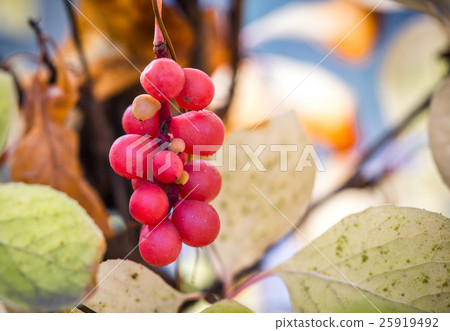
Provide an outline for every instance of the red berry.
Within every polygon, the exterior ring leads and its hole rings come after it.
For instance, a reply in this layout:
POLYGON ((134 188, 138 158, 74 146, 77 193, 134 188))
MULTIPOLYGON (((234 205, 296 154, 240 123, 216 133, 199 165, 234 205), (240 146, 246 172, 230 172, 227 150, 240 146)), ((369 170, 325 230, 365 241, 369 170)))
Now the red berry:
POLYGON ((193 200, 182 200, 177 202, 174 206, 172 217, 172 222, 174 223, 178 230, 184 243, 193 247, 201 247, 206 246, 213 242, 218 235, 220 228, 220 220, 218 215, 214 208, 205 202, 193 200))
POLYGON ((223 142, 225 133, 225 129, 222 120, 214 113, 208 110, 204 110, 200 111, 193 111, 181 114, 172 119, 170 127, 175 138, 181 138, 186 144, 185 152, 189 154, 204 155, 212 155, 219 149, 223 142))
POLYGON ((169 210, 169 201, 164 191, 156 185, 149 183, 138 188, 131 196, 129 203, 129 209, 130 213, 134 219, 141 223, 151 225, 155 225, 162 221, 166 216, 169 210))
POLYGON ((181 67, 176 62, 171 59, 165 58, 161 58, 152 61, 143 71, 141 74, 140 79, 141 84, 148 94, 149 94, 159 101, 168 101, 177 97, 177 96, 183 88, 185 80, 184 73, 181 67))
POLYGON ((184 152, 183 152, 179 154, 178 155, 183 164, 186 164, 188 158, 188 154, 184 152))
POLYGON ((147 134, 152 137, 156 137, 158 128, 158 114, 151 118, 147 120, 141 121, 136 118, 132 112, 131 104, 125 111, 122 118, 122 124, 124 131, 128 134, 136 134, 143 135, 147 134))
POLYGON ((166 219, 158 225, 153 227, 146 225, 142 226, 139 243, 139 250, 142 257, 147 264, 157 267, 161 267, 169 264, 175 261, 178 257, 182 248, 182 243, 180 235, 173 223, 168 219, 166 219))
POLYGON ((146 180, 148 179, 137 178, 136 179, 132 179, 131 181, 133 189, 134 190, 136 190, 143 185, 151 183, 156 185, 162 189, 164 190, 166 186, 166 184, 154 179, 152 181, 146 180))
POLYGON ((203 160, 197 159, 185 165, 184 170, 188 173, 189 177, 187 183, 179 187, 181 197, 191 200, 197 200, 206 202, 210 202, 217 196, 220 191, 222 183, 222 179, 218 170, 208 162, 203 160))
POLYGON ((182 90, 176 99, 177 103, 182 107, 191 110, 200 110, 207 107, 211 102, 214 96, 215 89, 213 84, 210 78, 207 74, 200 70, 191 68, 183 69, 185 76, 185 81, 184 86, 182 90))
POLYGON ((153 176, 158 180, 164 183, 172 183, 178 180, 181 176, 183 172, 183 164, 181 160, 178 155, 170 151, 164 150, 155 155, 153 159, 153 176))
POLYGON ((139 178, 147 178, 148 168, 151 163, 153 152, 157 147, 158 145, 156 141, 152 140, 150 136, 143 136, 135 134, 128 134, 118 138, 111 147, 109 155, 109 159, 111 166, 116 173, 128 179, 139 178))

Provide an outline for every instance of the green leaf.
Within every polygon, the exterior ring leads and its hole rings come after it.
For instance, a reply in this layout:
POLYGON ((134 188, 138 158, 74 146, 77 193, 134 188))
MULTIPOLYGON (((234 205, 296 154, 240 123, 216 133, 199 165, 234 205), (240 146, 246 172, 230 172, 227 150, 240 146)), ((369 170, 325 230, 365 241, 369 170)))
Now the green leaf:
POLYGON ((438 169, 446 185, 450 188, 450 107, 449 109, 450 101, 450 79, 445 81, 441 88, 436 93, 433 98, 430 108, 429 115, 429 133, 430 145, 433 157, 436 163, 438 169))
POLYGON ((275 272, 285 281, 289 291, 294 312, 370 312, 377 311, 374 306, 382 312, 412 312, 417 311, 450 312, 450 220, 439 214, 413 208, 390 206, 381 206, 368 209, 360 213, 348 216, 341 221, 286 262, 275 268, 275 272))
POLYGON ((95 273, 105 249, 105 242, 101 232, 79 204, 66 195, 47 186, 16 183, 0 185, 0 298, 11 308, 32 311, 55 311, 76 305, 95 285, 95 273))
POLYGON ((13 110, 16 96, 15 95, 14 82, 10 74, 0 70, 0 153, 2 152, 7 138, 11 115, 13 110))
POLYGON ((281 210, 289 219, 296 220, 303 214, 310 198, 314 182, 315 173, 314 162, 300 170, 297 166, 303 154, 311 160, 309 152, 302 153, 309 142, 302 130, 294 113, 290 112, 276 117, 262 124, 256 130, 242 130, 231 133, 224 143, 224 167, 219 167, 223 178, 223 183, 221 193, 212 203, 220 215, 221 221, 221 230, 218 238, 214 244, 221 256, 228 277, 238 271, 256 261, 267 248, 285 234, 292 229, 292 225, 285 220, 276 209, 281 210), (250 161, 249 157, 243 148, 244 144, 250 147, 253 152, 259 147, 265 147, 259 158, 267 171, 260 171, 250 161), (270 151, 270 148, 289 144, 296 145, 298 150, 289 152, 287 162, 287 172, 283 169, 279 152, 270 151), (236 171, 230 171, 228 164, 234 164, 232 147, 236 147, 236 171), (248 161, 251 167, 247 172, 242 170, 248 161))
POLYGON ((203 310, 201 313, 254 313, 250 309, 232 300, 222 300, 217 302, 216 302, 203 310))
POLYGON ((84 302, 85 305, 97 312, 102 313, 177 313, 182 303, 186 300, 187 295, 177 291, 171 287, 158 275, 146 267, 130 260, 109 260, 101 263, 98 273, 97 278, 99 285, 94 294, 84 302))

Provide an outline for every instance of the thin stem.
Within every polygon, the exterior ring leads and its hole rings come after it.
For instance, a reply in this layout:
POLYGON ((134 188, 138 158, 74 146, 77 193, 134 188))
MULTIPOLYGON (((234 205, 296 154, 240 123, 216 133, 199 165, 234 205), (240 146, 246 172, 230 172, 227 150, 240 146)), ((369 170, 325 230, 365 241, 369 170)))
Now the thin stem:
POLYGON ((231 61, 232 75, 230 88, 229 88, 227 100, 223 106, 216 110, 216 114, 223 119, 226 119, 226 117, 230 108, 235 92, 237 80, 237 73, 241 57, 240 44, 239 40, 242 23, 243 0, 233 0, 230 6, 230 9, 228 14, 229 18, 228 31, 229 34, 227 43, 231 53, 231 61))
POLYGON ((158 119, 159 121, 159 125, 158 130, 157 137, 160 141, 158 142, 161 144, 167 142, 169 142, 170 139, 168 135, 170 125, 171 121, 170 104, 168 101, 161 101, 161 108, 159 111, 158 119))
POLYGON ((363 174, 363 166, 387 144, 394 139, 408 127, 420 114, 426 110, 430 103, 433 92, 431 92, 427 98, 401 121, 396 125, 387 131, 373 144, 366 149, 362 154, 356 166, 353 174, 348 180, 338 187, 334 189, 318 200, 310 205, 304 215, 300 217, 292 230, 275 243, 267 248, 266 252, 256 261, 250 266, 237 273, 237 277, 250 273, 258 268, 268 252, 276 245, 290 235, 295 232, 297 227, 317 208, 342 191, 348 188, 363 188, 378 183, 384 176, 384 174, 379 175, 374 178, 366 178, 363 174))
POLYGON ((66 8, 67 12, 69 16, 71 31, 72 36, 79 58, 87 79, 89 81, 91 80, 88 67, 87 61, 82 45, 77 22, 75 13, 72 5, 68 1, 62 0, 66 8))
POLYGON ((223 283, 222 291, 222 295, 225 296, 228 292, 232 286, 233 282, 232 275, 227 272, 226 266, 220 254, 217 249, 216 245, 213 243, 209 245, 210 252, 215 255, 215 260, 214 262, 211 255, 211 263, 215 271, 217 279, 222 279, 223 283), (216 261, 220 264, 221 272, 215 269, 215 262, 216 261))
MULTIPOLYGON (((155 29, 157 25, 159 29, 160 29, 165 41, 166 42, 171 56, 174 61, 177 61, 177 59, 173 45, 169 37, 166 29, 162 20, 161 15, 158 4, 158 0, 152 0, 152 5, 155 16, 156 21, 155 24, 155 29)), ((160 44, 159 45, 155 45, 155 46, 159 46, 160 44)), ((155 35, 156 37, 156 32, 155 35)))
MULTIPOLYGON (((162 33, 158 23, 156 19, 155 20, 155 29, 153 45, 156 46, 157 46, 164 43, 164 37, 162 33)), ((157 2, 159 14, 160 12, 162 17, 162 0, 158 0, 157 2)))
POLYGON ((57 70, 51 61, 49 56, 47 50, 45 42, 46 38, 45 34, 42 30, 39 25, 39 22, 29 17, 28 22, 28 23, 35 33, 39 44, 40 50, 40 61, 46 65, 50 71, 50 74, 49 83, 52 84, 56 81, 57 70))
POLYGON ((190 281, 191 284, 194 284, 195 280, 196 271, 200 261, 200 248, 196 248, 195 253, 195 258, 194 265, 191 272, 190 281))
POLYGON ((175 287, 177 290, 181 290, 182 281, 181 268, 181 256, 176 260, 174 274, 175 272, 175 287))
POLYGON ((231 299, 235 297, 243 291, 252 285, 272 275, 273 275, 273 270, 267 270, 255 274, 249 277, 240 285, 239 285, 233 289, 233 288, 228 291, 225 297, 228 299, 231 299))
POLYGON ((97 313, 97 312, 88 307, 83 304, 79 304, 77 307, 78 309, 84 313, 97 313))
POLYGON ((364 152, 357 166, 358 170, 363 165, 370 159, 383 147, 390 141, 396 137, 419 115, 428 107, 431 101, 431 93, 420 105, 411 112, 401 121, 395 126, 388 130, 371 146, 364 152))
POLYGON ((169 183, 168 186, 167 195, 169 202, 169 211, 179 199, 179 186, 175 183, 169 183))
MULTIPOLYGON (((396 125, 388 130, 372 145, 367 148, 362 154, 355 168, 354 174, 345 182, 343 184, 312 204, 310 206, 302 217, 297 222, 296 226, 298 226, 309 216, 311 212, 334 196, 338 193, 348 188, 363 188, 369 185, 372 185, 379 181, 383 176, 378 176, 377 180, 367 179, 362 173, 364 165, 386 145, 386 144, 394 139, 409 126, 409 124, 423 112, 427 109, 431 101, 431 93, 420 105, 411 112, 401 121, 396 125)), ((295 232, 294 228, 291 232, 295 232)))

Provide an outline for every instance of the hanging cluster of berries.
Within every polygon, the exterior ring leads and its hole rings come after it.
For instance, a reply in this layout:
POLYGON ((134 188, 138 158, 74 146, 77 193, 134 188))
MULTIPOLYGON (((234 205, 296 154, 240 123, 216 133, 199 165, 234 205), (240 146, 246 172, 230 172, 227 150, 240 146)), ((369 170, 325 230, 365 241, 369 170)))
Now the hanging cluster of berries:
POLYGON ((208 203, 217 196, 221 188, 222 179, 217 169, 200 157, 215 154, 223 143, 225 130, 222 120, 211 111, 205 109, 214 97, 214 86, 209 76, 200 70, 189 68, 182 69, 176 62, 168 58, 160 58, 152 61, 141 74, 140 82, 147 93, 136 97, 131 105, 124 112, 122 123, 126 135, 119 137, 111 147, 109 157, 111 166, 117 174, 131 180, 134 191, 129 202, 129 211, 133 218, 143 224, 140 237, 139 248, 142 258, 152 266, 163 266, 174 262, 180 254, 182 243, 195 247, 203 247, 213 242, 218 235, 220 227, 219 216, 213 207, 208 203), (170 106, 173 100, 189 111, 173 117, 171 115, 170 106), (193 155, 198 155, 198 159, 187 162, 193 155))

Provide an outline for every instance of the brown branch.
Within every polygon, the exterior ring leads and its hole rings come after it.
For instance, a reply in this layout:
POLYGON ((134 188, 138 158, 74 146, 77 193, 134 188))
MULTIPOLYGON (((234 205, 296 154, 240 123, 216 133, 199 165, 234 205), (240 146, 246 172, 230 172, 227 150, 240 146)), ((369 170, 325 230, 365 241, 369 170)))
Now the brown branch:
POLYGON ((63 0, 67 12, 69 17, 71 33, 82 66, 87 79, 85 80, 90 81, 91 79, 89 72, 87 61, 82 45, 77 22, 75 12, 72 5, 67 1, 63 0))
POLYGON ((40 27, 38 21, 29 17, 28 23, 33 30, 37 38, 40 50, 40 59, 48 68, 50 72, 49 83, 51 84, 55 83, 56 79, 57 71, 51 60, 47 50, 46 43, 46 38, 45 34, 40 27))
POLYGON ((225 104, 220 108, 216 110, 216 114, 223 119, 226 119, 227 114, 233 99, 235 91, 237 73, 241 57, 240 48, 240 44, 239 39, 242 21, 243 0, 233 0, 231 4, 230 10, 228 14, 229 18, 229 28, 228 47, 231 51, 231 57, 232 79, 227 100, 225 104))
MULTIPOLYGON (((353 175, 345 182, 340 186, 327 194, 309 206, 309 207, 303 216, 297 221, 296 226, 298 227, 311 213, 311 212, 334 196, 338 193, 348 188, 364 188, 378 183, 384 176, 378 176, 374 178, 367 179, 363 174, 363 169, 366 163, 391 141, 393 140, 409 126, 413 120, 417 118, 429 105, 431 101, 431 93, 420 105, 411 112, 402 120, 399 123, 388 130, 376 141, 363 152, 356 166, 353 175)), ((295 231, 294 228, 291 233, 295 231)))
POLYGON ((204 22, 202 13, 199 4, 198 0, 177 0, 178 5, 185 15, 193 31, 194 38, 194 42, 192 46, 192 50, 190 62, 192 67, 197 68, 201 70, 206 71, 205 50, 205 37, 204 22))
POLYGON ((300 218, 298 220, 293 229, 278 241, 267 248, 264 254, 255 262, 250 266, 242 270, 236 274, 235 278, 239 278, 256 271, 260 266, 269 251, 288 236, 295 232, 297 227, 301 225, 313 211, 339 193, 348 188, 363 188, 375 185, 391 170, 383 171, 375 177, 367 178, 363 175, 363 169, 366 163, 384 147, 406 129, 420 114, 426 110, 430 103, 432 95, 430 92, 430 95, 417 107, 396 125, 389 129, 377 140, 364 151, 356 165, 352 176, 340 186, 334 189, 318 200, 310 205, 304 215, 300 218))
POLYGON ((76 308, 83 312, 84 313, 97 313, 97 312, 88 307, 83 304, 79 304, 76 308))
POLYGON ((127 199, 129 198, 127 187, 127 182, 115 174, 109 165, 108 158, 109 149, 113 142, 115 136, 118 136, 109 125, 108 117, 106 113, 106 104, 101 104, 94 98, 93 91, 93 82, 89 70, 87 59, 83 47, 75 12, 73 6, 68 2, 63 0, 68 14, 71 34, 85 75, 85 80, 83 85, 80 89, 80 99, 78 104, 85 116, 84 124, 80 135, 81 139, 81 157, 87 178, 97 189, 104 200, 111 194, 114 202, 114 207, 118 210, 125 220, 129 220, 127 199))

